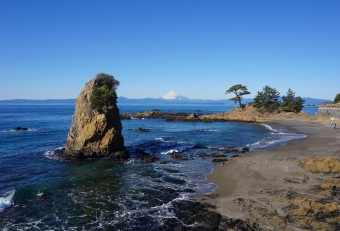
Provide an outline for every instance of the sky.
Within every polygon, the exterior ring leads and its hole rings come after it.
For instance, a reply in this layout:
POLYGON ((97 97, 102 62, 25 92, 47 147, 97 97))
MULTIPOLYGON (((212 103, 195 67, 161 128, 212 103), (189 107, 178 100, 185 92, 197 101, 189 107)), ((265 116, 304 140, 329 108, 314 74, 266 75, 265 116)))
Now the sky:
POLYGON ((0 0, 0 100, 13 99, 72 99, 77 97, 87 82, 101 72, 113 75, 120 83, 116 94, 129 98, 159 98, 171 91, 192 99, 226 99, 234 96, 224 94, 234 84, 246 85, 251 94, 245 98, 252 98, 267 85, 275 89, 283 96, 290 87, 298 96, 332 100, 340 90, 340 1, 336 0, 192 0, 59 0, 0 0))

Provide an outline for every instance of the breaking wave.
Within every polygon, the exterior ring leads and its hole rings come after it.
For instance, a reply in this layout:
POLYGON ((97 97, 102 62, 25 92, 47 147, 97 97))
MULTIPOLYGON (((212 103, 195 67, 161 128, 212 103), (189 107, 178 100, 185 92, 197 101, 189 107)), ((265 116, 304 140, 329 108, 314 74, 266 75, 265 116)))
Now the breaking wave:
POLYGON ((304 134, 299 134, 291 132, 281 129, 275 129, 270 126, 266 124, 260 124, 272 132, 268 135, 270 136, 263 139, 261 139, 254 143, 246 145, 253 151, 274 148, 279 145, 285 145, 287 141, 298 139, 302 139, 308 136, 304 134))
POLYGON ((10 190, 12 191, 7 192, 0 196, 0 212, 2 212, 6 209, 12 206, 13 204, 13 197, 15 193, 15 190, 10 190))

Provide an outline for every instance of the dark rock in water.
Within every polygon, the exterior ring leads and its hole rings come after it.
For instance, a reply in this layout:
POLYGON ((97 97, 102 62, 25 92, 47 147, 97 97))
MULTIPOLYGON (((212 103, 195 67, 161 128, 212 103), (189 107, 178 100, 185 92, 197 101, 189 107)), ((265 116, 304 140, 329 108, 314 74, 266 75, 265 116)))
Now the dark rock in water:
POLYGON ((180 172, 176 169, 168 168, 164 168, 163 171, 170 173, 178 173, 180 172))
POLYGON ((240 157, 240 155, 234 154, 229 156, 232 158, 239 157, 240 157))
POLYGON ((149 132, 149 129, 141 128, 141 127, 137 129, 133 129, 129 128, 128 130, 130 131, 143 132, 149 132))
POLYGON ((220 158, 218 159, 213 159, 212 162, 219 162, 217 163, 221 162, 225 162, 229 160, 226 158, 220 158))
POLYGON ((184 156, 183 156, 181 152, 172 152, 167 154, 169 155, 169 156, 174 159, 181 160, 187 160, 188 158, 184 156))
POLYGON ((62 149, 57 149, 53 151, 53 154, 56 155, 63 155, 65 151, 65 148, 60 148, 62 149))
POLYGON ((144 156, 148 156, 151 154, 144 151, 146 150, 136 149, 135 150, 136 153, 141 155, 144 156))
POLYGON ((152 163, 158 160, 159 159, 156 154, 151 154, 153 155, 145 155, 141 157, 138 157, 137 159, 139 164, 140 163, 152 163))
MULTIPOLYGON (((175 217, 168 218, 164 217, 160 226, 154 227, 149 230, 158 231, 175 231, 173 230, 182 231, 190 230, 195 231, 208 231, 213 230, 220 231, 224 230, 243 231, 253 230, 254 231, 259 231, 261 230, 256 223, 251 224, 246 222, 239 219, 233 219, 223 216, 216 212, 210 211, 209 208, 210 206, 202 204, 196 201, 182 200, 173 200, 171 203, 172 207, 172 211, 175 217)), ((168 196, 174 195, 178 196, 178 192, 181 192, 170 188, 157 188, 157 190, 149 189, 143 189, 143 193, 148 195, 163 194, 168 196)), ((155 201, 156 205, 161 203, 163 204, 166 202, 164 201, 159 202, 155 201)))
POLYGON ((221 152, 228 154, 229 153, 245 153, 249 152, 250 149, 246 147, 242 148, 241 151, 233 147, 226 147, 224 148, 210 148, 211 150, 221 152))
MULTIPOLYGON (((77 159, 77 158, 70 156, 65 153, 65 148, 60 148, 62 149, 57 149, 53 151, 53 155, 58 158, 64 160, 73 160, 77 159)), ((114 160, 125 160, 129 158, 129 152, 127 151, 116 151, 118 152, 111 153, 108 158, 114 160)))
POLYGON ((74 159, 69 156, 65 154, 65 148, 60 148, 62 149, 57 149, 53 151, 53 155, 58 158, 65 160, 67 160, 74 159))
POLYGON ((217 151, 223 151, 226 149, 222 148, 216 148, 213 147, 209 148, 210 150, 217 151))
POLYGON ((248 231, 248 230, 257 231, 261 230, 256 223, 250 224, 246 222, 239 219, 233 219, 226 217, 220 215, 219 213, 208 210, 207 206, 206 206, 194 201, 187 201, 179 200, 172 203, 174 210, 174 212, 178 220, 171 218, 162 220, 164 225, 159 228, 154 230, 198 230, 202 231, 219 230, 248 231))
POLYGON ((186 183, 186 181, 181 179, 176 178, 168 176, 166 176, 162 178, 165 182, 167 182, 181 185, 186 183))
POLYGON ((141 128, 142 127, 138 128, 138 130, 136 131, 143 132, 149 132, 149 129, 141 128))
POLYGON ((242 148, 241 153, 245 153, 249 152, 249 148, 242 148))
POLYGON ((159 164, 167 164, 167 162, 165 161, 160 161, 159 164))
POLYGON ((203 157, 218 158, 225 158, 226 156, 225 154, 221 154, 211 153, 212 154, 208 153, 202 153, 204 152, 198 154, 200 155, 198 156, 203 157))
POLYGON ((17 127, 13 129, 16 131, 26 131, 29 129, 27 128, 21 127, 17 127))
POLYGON ((123 151, 118 151, 114 152, 109 155, 109 158, 113 160, 125 160, 129 158, 130 158, 129 151, 125 150, 123 151))
POLYGON ((172 204, 173 207, 175 211, 176 217, 180 219, 183 223, 187 225, 191 225, 195 223, 195 221, 194 217, 200 209, 202 209, 201 203, 200 205, 199 203, 192 201, 174 201, 172 204))
POLYGON ((209 149, 214 151, 221 152, 228 154, 229 153, 239 153, 239 150, 233 147, 226 147, 224 148, 211 148, 209 149))
POLYGON ((214 153, 210 156, 216 158, 222 158, 227 156, 224 154, 219 155, 221 154, 216 154, 214 153))
POLYGON ((231 149, 226 149, 222 151, 225 153, 239 153, 239 150, 235 148, 229 148, 231 149))

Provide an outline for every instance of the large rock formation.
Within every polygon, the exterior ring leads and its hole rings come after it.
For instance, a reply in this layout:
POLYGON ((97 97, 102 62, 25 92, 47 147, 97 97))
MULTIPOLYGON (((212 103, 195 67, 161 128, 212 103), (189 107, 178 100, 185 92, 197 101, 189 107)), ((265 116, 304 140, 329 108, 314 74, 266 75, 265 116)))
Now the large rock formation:
POLYGON ((95 78, 87 83, 76 100, 76 106, 71 127, 68 136, 64 155, 75 158, 86 158, 109 157, 115 159, 126 159, 130 157, 124 146, 124 139, 121 132, 122 130, 122 123, 121 125, 119 110, 115 102, 112 102, 113 106, 109 107, 103 112, 100 113, 90 107, 90 98, 92 94, 92 89, 95 82, 95 78))

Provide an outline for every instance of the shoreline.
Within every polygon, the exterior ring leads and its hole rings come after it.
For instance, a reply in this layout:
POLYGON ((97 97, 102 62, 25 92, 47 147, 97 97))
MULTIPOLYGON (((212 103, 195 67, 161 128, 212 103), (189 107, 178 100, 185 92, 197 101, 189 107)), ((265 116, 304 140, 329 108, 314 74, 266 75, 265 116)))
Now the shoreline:
MULTIPOLYGON (((293 229, 309 228, 313 229, 314 227, 307 218, 296 212, 299 206, 294 204, 296 198, 306 198, 311 201, 326 200, 336 202, 338 207, 335 209, 340 209, 339 201, 333 197, 333 199, 325 192, 314 195, 311 191, 315 185, 321 184, 327 177, 340 177, 339 172, 330 174, 326 173, 314 173, 307 171, 301 166, 300 162, 308 157, 326 157, 331 156, 338 158, 340 154, 340 129, 334 130, 331 123, 312 123, 300 120, 283 120, 281 121, 272 121, 263 123, 273 127, 277 126, 284 127, 293 132, 307 135, 305 139, 291 140, 284 146, 280 146, 273 150, 262 151, 240 154, 240 157, 232 158, 226 163, 215 168, 211 173, 207 175, 207 181, 217 185, 215 191, 207 195, 200 195, 195 199, 200 203, 210 206, 211 210, 229 218, 240 219, 250 223, 255 223, 265 230, 282 229, 290 228, 293 229), (287 208, 291 205, 291 209, 287 208)), ((339 227, 331 222, 323 219, 316 225, 326 225, 322 228, 326 228, 329 223, 333 227, 339 227)), ((337 225, 340 221, 340 216, 338 218, 337 225)), ((334 230, 329 227, 325 230, 334 230)), ((340 186, 339 189, 338 195, 340 195, 340 186)), ((334 182, 332 187, 336 187, 334 182)), ((336 214, 330 214, 336 216, 339 212, 336 214)))

